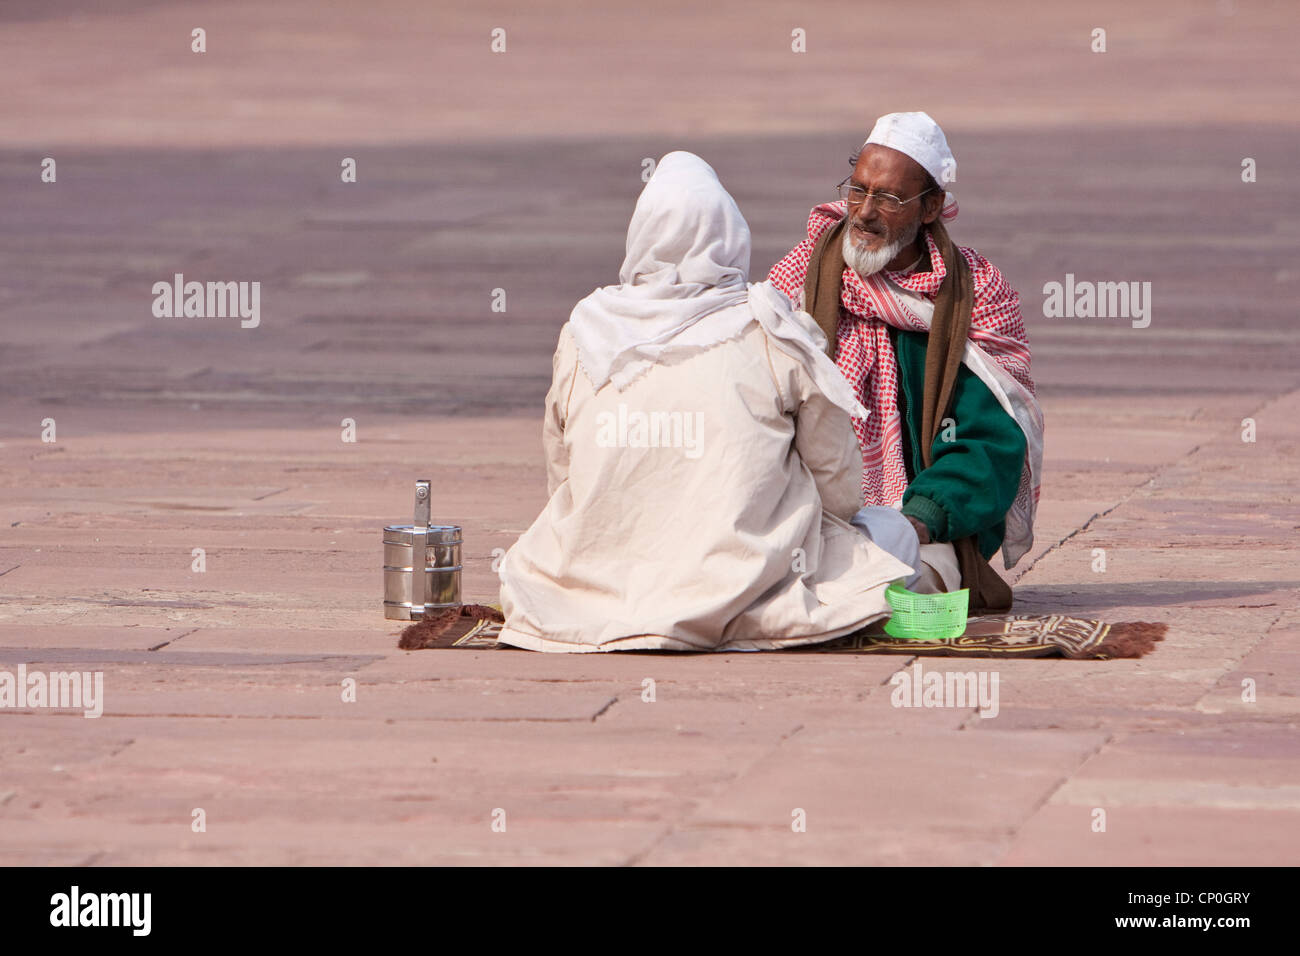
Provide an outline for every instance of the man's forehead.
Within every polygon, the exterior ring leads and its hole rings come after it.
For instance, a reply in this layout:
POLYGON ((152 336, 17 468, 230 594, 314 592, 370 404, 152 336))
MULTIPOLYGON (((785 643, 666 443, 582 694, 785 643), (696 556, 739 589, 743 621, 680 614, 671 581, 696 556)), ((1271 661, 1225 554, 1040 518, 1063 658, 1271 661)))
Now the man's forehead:
POLYGON ((869 177, 876 180, 885 180, 900 185, 906 185, 922 179, 925 174, 924 168, 912 158, 898 150, 877 144, 869 144, 863 148, 854 171, 854 180, 869 177))

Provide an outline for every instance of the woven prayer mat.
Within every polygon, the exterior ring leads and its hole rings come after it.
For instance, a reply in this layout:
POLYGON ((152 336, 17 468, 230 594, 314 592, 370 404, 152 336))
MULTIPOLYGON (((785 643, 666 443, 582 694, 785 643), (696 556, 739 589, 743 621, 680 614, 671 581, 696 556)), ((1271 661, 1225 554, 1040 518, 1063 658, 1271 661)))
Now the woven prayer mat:
MULTIPOLYGON (((969 618, 966 632, 960 637, 936 641, 899 640, 882 633, 883 620, 860 631, 820 644, 789 649, 783 653, 898 654, 936 656, 1021 658, 1059 656, 1066 658, 1102 660, 1140 657, 1152 651, 1168 630, 1166 623, 1126 622, 1113 624, 1058 615, 1006 615, 969 618)), ((407 650, 435 648, 515 649, 496 640, 501 628, 501 612, 494 607, 467 605, 458 610, 444 611, 404 628, 398 646, 407 650)))
POLYGON ((1091 659, 1100 660, 1141 657, 1155 649, 1155 644, 1164 638, 1168 625, 1162 623, 1136 622, 1109 623, 1057 615, 1011 615, 969 617, 966 631, 961 636, 935 641, 897 639, 883 633, 879 623, 857 632, 822 644, 793 649, 817 653, 898 654, 936 656, 1021 658, 1059 656, 1071 659, 1091 659))

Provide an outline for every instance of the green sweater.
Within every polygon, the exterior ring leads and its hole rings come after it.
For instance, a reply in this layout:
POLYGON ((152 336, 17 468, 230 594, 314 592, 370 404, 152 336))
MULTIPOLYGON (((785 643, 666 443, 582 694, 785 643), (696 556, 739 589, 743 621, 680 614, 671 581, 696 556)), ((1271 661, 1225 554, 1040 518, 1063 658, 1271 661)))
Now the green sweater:
POLYGON ((956 425, 946 433, 954 440, 944 442, 943 426, 931 446, 932 466, 925 469, 920 451, 921 415, 928 334, 891 328, 890 333, 898 360, 900 384, 898 401, 902 422, 903 454, 908 480, 901 512, 925 523, 932 541, 947 542, 975 534, 980 552, 987 560, 1001 547, 1005 532, 1005 515, 1015 499, 1027 451, 1026 438, 1014 419, 1006 413, 989 389, 964 363, 958 373, 950 416, 956 425))

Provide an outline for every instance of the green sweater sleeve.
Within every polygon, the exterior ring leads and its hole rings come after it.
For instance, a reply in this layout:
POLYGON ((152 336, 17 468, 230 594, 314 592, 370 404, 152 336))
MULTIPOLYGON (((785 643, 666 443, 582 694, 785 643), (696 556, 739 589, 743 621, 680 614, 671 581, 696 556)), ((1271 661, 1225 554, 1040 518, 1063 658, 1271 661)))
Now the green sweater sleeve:
POLYGON ((1001 545, 1005 530, 1005 515, 1015 498, 1028 448, 1023 432, 981 380, 963 364, 959 370, 948 428, 941 427, 931 447, 932 466, 922 469, 918 443, 927 336, 923 333, 899 332, 894 336, 900 371, 900 404, 905 424, 905 453, 909 467, 909 484, 903 496, 903 513, 923 521, 934 541, 953 541, 975 534, 982 555, 989 559, 1001 545))

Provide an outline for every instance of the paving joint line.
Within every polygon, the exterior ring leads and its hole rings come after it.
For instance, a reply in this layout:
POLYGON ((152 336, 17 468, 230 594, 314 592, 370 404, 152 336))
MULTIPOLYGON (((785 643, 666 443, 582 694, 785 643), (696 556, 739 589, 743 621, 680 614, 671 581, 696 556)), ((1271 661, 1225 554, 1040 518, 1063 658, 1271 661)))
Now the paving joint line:
MULTIPOLYGON (((383 720, 387 723, 395 723, 399 720, 409 723, 421 722, 428 723, 448 722, 459 723, 540 723, 563 724, 590 723, 593 719, 585 716, 573 717, 462 717, 446 716, 385 718, 375 715, 365 715, 353 717, 342 717, 335 714, 241 714, 229 712, 196 713, 164 712, 106 712, 99 718, 144 719, 164 718, 168 719, 265 720, 329 720, 366 721, 383 720)), ((29 707, 21 710, 8 708, 0 709, 0 720, 27 717, 42 717, 85 720, 83 713, 45 709, 36 710, 29 707)))
POLYGON ((147 651, 157 651, 195 632, 202 628, 195 627, 173 638, 151 647, 147 648, 147 651))
POLYGON ((1042 560, 1062 547, 1067 541, 1084 532, 1097 520, 1107 516, 1126 503, 1143 488, 1154 482, 1164 471, 1200 450, 1202 445, 1198 444, 1178 460, 1151 474, 1148 478, 1125 494, 1121 499, 1104 511, 1092 515, 1079 527, 1075 529, 1033 559, 1027 568, 1018 574, 1012 583, 1017 584, 1042 560))
MULTIPOLYGON (((638 865, 648 857, 694 813, 701 801, 696 800, 689 808, 685 809, 677 820, 667 824, 663 831, 653 838, 647 846, 632 855, 619 865, 625 867, 633 867, 638 865)), ((704 799, 714 798, 721 792, 742 780, 765 760, 777 752, 785 742, 803 730, 805 725, 798 723, 791 730, 782 734, 772 747, 758 756, 746 767, 729 780, 721 783, 704 799)))
POLYGON ((1214 685, 1206 689, 1191 705, 1191 710, 1196 713, 1202 702, 1214 692, 1223 676, 1240 666, 1241 662, 1263 643, 1285 614, 1286 610, 1279 610, 1271 622, 1261 630, 1257 639, 1238 657, 1232 660, 1221 672, 1214 685))
POLYGON ((1026 823, 1032 820, 1050 802, 1051 798, 1065 786, 1107 747, 1116 739, 1116 732, 1107 730, 1104 739, 1071 770, 1060 778, 1043 796, 1023 819, 1011 827, 1006 845, 991 863, 998 866, 1008 853, 1009 854, 1016 839, 1026 823))
POLYGON ((591 722, 594 723, 613 706, 618 702, 619 698, 618 696, 614 696, 607 701, 591 718, 591 722))

